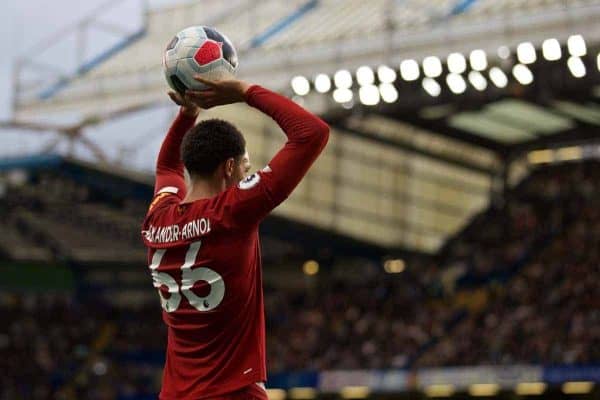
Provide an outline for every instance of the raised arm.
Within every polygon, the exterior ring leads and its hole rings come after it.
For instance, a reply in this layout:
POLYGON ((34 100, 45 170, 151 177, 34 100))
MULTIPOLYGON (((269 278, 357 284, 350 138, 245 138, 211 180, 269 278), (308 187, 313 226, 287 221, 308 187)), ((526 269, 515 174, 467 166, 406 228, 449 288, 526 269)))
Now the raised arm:
POLYGON ((180 148, 182 140, 187 131, 193 127, 199 112, 199 108, 190 104, 186 104, 184 100, 177 95, 169 93, 171 97, 177 104, 182 106, 177 116, 173 122, 161 146, 158 157, 156 167, 156 175, 154 191, 155 195, 163 192, 174 193, 182 200, 186 194, 186 189, 184 177, 184 168, 180 154, 180 148))
POLYGON ((254 85, 246 93, 247 103, 274 119, 286 135, 288 139, 284 146, 274 157, 269 164, 269 167, 264 174, 267 181, 267 189, 272 200, 276 204, 281 203, 293 190, 299 183, 325 146, 329 136, 329 126, 319 118, 304 109, 294 102, 285 97, 264 88, 254 85))
POLYGON ((244 225, 258 223, 274 208, 290 195, 293 190, 299 183, 325 146, 329 136, 329 127, 325 122, 285 97, 257 85, 251 86, 241 81, 226 81, 212 82, 197 78, 201 82, 206 84, 211 89, 201 92, 190 92, 189 95, 200 107, 204 108, 244 101, 274 119, 282 129, 288 138, 286 143, 265 168, 241 181, 237 186, 227 189, 216 201, 224 208, 223 219, 229 221, 231 225, 244 225))

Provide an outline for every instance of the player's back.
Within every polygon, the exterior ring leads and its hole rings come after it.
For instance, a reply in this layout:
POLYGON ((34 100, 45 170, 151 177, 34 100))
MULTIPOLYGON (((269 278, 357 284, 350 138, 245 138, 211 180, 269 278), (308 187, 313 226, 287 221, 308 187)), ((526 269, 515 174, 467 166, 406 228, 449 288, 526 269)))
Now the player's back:
MULTIPOLYGON (((328 125, 289 99, 256 85, 249 86, 233 81, 220 84, 212 83, 214 90, 205 94, 213 100, 220 98, 226 103, 241 96, 246 102, 274 119, 289 139, 263 170, 242 179, 236 184, 213 169, 207 172, 203 168, 215 158, 214 149, 200 164, 194 156, 210 147, 204 140, 208 137, 216 138, 214 148, 230 152, 238 143, 223 144, 224 138, 235 135, 231 130, 221 131, 223 121, 213 120, 210 130, 202 130, 208 125, 200 123, 193 128, 196 114, 183 108, 171 126, 159 153, 156 170, 155 195, 143 225, 143 239, 149 250, 148 258, 154 285, 158 290, 163 308, 163 318, 168 327, 168 342, 161 400, 197 400, 235 393, 232 398, 266 398, 266 392, 252 393, 259 387, 253 383, 266 381, 265 334, 258 225, 268 214, 291 194, 323 149, 329 136, 328 125), (220 183, 212 188, 227 187, 224 191, 208 199, 204 198, 180 205, 185 198, 195 199, 197 194, 189 195, 184 179, 181 146, 192 151, 183 153, 191 156, 186 163, 193 187, 195 181, 207 186, 206 176, 216 177, 220 183), (191 147, 182 145, 183 135, 192 139, 191 147)), ((213 168, 235 168, 235 158, 243 154, 236 152, 219 158, 213 168)))
POLYGON ((144 223, 145 239, 149 248, 149 262, 154 285, 159 291, 163 308, 163 319, 168 327, 168 344, 161 398, 197 398, 231 392, 249 384, 266 380, 264 345, 265 340, 258 224, 238 224, 232 222, 230 202, 235 201, 235 187, 213 198, 180 205, 177 196, 169 195, 158 199, 144 223))

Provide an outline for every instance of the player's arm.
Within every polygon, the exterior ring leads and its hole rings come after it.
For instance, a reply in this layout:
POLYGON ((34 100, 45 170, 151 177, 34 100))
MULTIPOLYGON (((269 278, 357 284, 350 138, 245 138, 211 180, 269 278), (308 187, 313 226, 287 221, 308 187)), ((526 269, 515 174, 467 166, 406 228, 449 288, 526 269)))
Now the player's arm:
POLYGON ((299 183, 325 146, 329 136, 329 126, 319 118, 285 97, 257 85, 251 85, 238 81, 227 81, 211 82, 200 79, 198 80, 210 87, 208 91, 190 92, 190 98, 203 108, 243 101, 261 111, 275 120, 287 136, 287 142, 271 161, 266 169, 251 176, 226 193, 227 203, 232 204, 232 212, 235 221, 257 222, 290 195, 293 190, 299 183))
POLYGON ((183 199, 186 194, 186 189, 184 177, 184 168, 180 154, 180 147, 184 136, 193 126, 199 113, 199 107, 180 95, 170 91, 169 95, 173 101, 181 107, 179 112, 172 124, 161 146, 158 157, 156 167, 156 177, 154 191, 155 196, 160 193, 172 193, 183 199))
POLYGON ((246 92, 246 101, 249 105, 258 109, 275 120, 287 137, 286 143, 269 163, 269 172, 263 173, 268 193, 275 206, 287 198, 305 175, 325 146, 329 137, 329 128, 326 123, 294 102, 287 98, 262 87, 254 85, 246 92))

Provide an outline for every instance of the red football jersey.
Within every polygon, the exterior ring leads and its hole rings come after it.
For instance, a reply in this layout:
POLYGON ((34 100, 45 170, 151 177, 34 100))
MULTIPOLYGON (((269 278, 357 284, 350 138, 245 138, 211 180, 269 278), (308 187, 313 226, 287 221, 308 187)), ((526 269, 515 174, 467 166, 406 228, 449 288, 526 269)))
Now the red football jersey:
POLYGON ((274 118, 288 136, 286 144, 263 170, 253 174, 216 196, 182 204, 186 192, 179 149, 183 136, 193 125, 195 119, 179 114, 164 141, 159 154, 154 198, 142 227, 143 239, 149 250, 148 260, 154 286, 158 291, 163 310, 163 319, 168 327, 167 351, 160 400, 193 400, 224 395, 266 379, 265 326, 258 224, 266 215, 286 198, 300 181, 323 148, 328 138, 328 128, 326 124, 288 99, 258 86, 251 86, 246 95, 248 103, 274 118))

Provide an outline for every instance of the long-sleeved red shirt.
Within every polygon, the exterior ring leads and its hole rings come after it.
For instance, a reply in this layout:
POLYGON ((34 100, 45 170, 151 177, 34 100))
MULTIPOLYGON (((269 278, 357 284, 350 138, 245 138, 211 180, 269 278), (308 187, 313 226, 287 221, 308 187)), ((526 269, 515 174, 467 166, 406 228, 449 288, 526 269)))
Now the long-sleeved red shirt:
POLYGON ((160 400, 193 400, 225 395, 259 381, 266 381, 265 330, 261 264, 258 225, 265 216, 288 196, 301 180, 324 147, 328 139, 329 129, 324 122, 288 99, 259 86, 251 86, 246 95, 247 103, 272 117, 288 136, 287 142, 266 167, 212 198, 182 204, 186 191, 179 148, 184 134, 194 125, 194 119, 179 114, 165 138, 158 157, 155 196, 142 226, 143 239, 148 249, 148 259, 154 286, 158 291, 163 309, 163 319, 168 327, 168 340, 160 400))

